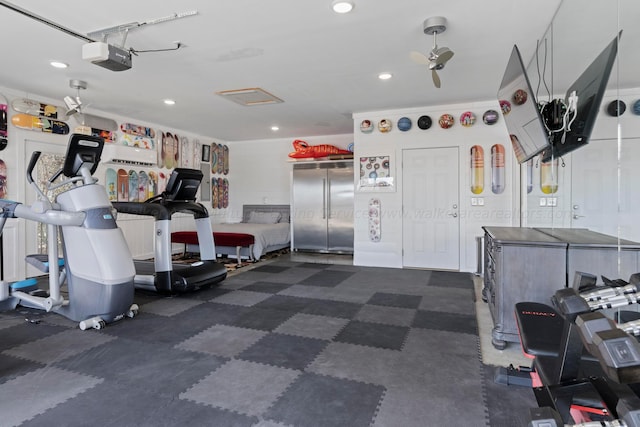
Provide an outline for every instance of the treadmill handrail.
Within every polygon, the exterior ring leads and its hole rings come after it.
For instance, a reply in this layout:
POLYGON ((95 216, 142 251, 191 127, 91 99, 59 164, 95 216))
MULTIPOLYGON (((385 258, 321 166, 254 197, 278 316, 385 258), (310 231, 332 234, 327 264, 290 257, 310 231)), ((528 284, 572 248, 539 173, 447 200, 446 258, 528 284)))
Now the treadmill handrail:
MULTIPOLYGON (((171 202, 160 203, 169 211, 170 215, 177 212, 187 213, 193 215, 195 219, 204 218, 209 218, 209 213, 206 207, 200 203, 195 202, 173 201, 169 201, 171 202)), ((155 205, 159 203, 152 203, 149 205, 155 205)))
POLYGON ((149 204, 137 202, 112 202, 112 206, 119 212, 144 216, 153 216, 157 221, 162 220, 171 220, 171 212, 164 206, 160 204, 149 204))

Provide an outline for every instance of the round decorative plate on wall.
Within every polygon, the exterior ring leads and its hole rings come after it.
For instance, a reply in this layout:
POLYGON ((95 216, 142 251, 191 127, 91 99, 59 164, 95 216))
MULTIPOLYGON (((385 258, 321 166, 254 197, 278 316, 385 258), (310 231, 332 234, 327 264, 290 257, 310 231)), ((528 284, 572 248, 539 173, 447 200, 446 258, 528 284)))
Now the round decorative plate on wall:
POLYGON ((388 133, 392 128, 392 125, 390 120, 386 119, 382 119, 378 124, 378 128, 380 132, 384 133, 388 133))
POLYGON ((483 115, 483 122, 488 125, 492 125, 496 123, 498 120, 498 116, 499 118, 498 112, 494 110, 487 110, 483 115))
POLYGON ((450 114, 442 114, 439 119, 439 123, 440 127, 444 129, 448 129, 452 127, 455 123, 455 121, 454 117, 450 114))
POLYGON ((463 113, 460 117, 460 124, 465 127, 469 127, 473 125, 476 121, 476 117, 474 113, 470 111, 468 111, 463 113))
POLYGON ((431 117, 427 115, 422 115, 424 116, 420 116, 417 123, 419 128, 423 130, 429 129, 432 125, 432 121, 431 117))
POLYGON ((372 132, 374 128, 373 123, 369 120, 364 120, 361 122, 360 129, 362 133, 370 133, 372 132))
POLYGON ((397 125, 398 129, 401 131, 405 132, 411 129, 412 125, 411 119, 407 117, 403 117, 398 120, 397 125))

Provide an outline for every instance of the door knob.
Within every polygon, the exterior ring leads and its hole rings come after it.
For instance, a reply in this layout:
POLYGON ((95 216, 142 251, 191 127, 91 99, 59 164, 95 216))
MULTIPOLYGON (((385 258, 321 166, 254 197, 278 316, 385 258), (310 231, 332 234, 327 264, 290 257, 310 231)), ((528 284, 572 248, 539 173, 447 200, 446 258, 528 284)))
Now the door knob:
POLYGON ((576 220, 585 216, 583 215, 574 214, 573 217, 573 219, 577 219, 576 220))
POLYGON ((454 213, 447 214, 455 218, 457 217, 457 213, 454 212, 454 213))

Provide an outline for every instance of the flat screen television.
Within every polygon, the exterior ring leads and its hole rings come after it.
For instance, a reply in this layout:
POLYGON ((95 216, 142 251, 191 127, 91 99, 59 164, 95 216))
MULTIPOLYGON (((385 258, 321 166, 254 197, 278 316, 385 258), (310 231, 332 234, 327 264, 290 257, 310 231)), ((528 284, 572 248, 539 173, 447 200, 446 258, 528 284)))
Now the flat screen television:
POLYGON ((617 37, 613 39, 569 88, 566 93, 564 105, 568 105, 569 99, 573 94, 577 95, 577 108, 575 114, 570 114, 565 125, 565 131, 555 135, 552 145, 542 154, 542 160, 547 161, 553 157, 560 157, 588 143, 592 131, 597 118, 601 103, 618 50, 618 41, 623 31, 620 32, 617 37))
POLYGON ((509 134, 517 161, 523 163, 550 147, 549 141, 542 120, 518 47, 514 45, 497 95, 502 107, 504 120, 509 134))

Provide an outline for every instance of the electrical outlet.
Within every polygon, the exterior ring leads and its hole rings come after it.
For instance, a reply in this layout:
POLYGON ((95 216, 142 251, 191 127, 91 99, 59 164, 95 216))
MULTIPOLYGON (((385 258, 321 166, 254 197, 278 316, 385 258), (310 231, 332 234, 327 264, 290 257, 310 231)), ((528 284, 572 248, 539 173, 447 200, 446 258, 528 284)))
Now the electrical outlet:
POLYGON ((547 206, 547 199, 543 197, 539 199, 539 205, 540 207, 544 207, 547 206))
POLYGON ((478 198, 478 206, 484 206, 484 198, 480 197, 482 198, 478 198))

